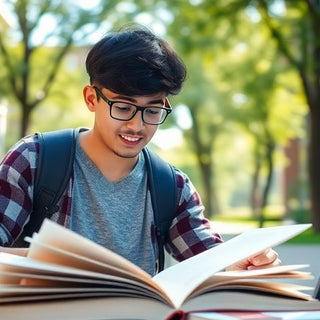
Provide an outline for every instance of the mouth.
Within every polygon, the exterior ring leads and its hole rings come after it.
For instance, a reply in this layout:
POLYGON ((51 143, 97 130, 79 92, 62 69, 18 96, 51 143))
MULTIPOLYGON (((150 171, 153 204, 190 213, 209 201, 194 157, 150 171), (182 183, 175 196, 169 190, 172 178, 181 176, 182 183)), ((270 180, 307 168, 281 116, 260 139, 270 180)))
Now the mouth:
POLYGON ((136 145, 143 139, 140 137, 136 137, 125 135, 120 135, 120 136, 125 143, 131 145, 136 145))

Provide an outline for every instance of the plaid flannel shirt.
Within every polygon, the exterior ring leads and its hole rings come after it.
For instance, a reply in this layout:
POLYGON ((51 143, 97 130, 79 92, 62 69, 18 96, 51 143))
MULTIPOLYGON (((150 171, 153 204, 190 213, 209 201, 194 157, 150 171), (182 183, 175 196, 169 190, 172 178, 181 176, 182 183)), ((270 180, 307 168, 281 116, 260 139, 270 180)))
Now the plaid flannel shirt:
MULTIPOLYGON (((25 224, 29 221, 33 205, 33 196, 34 182, 39 149, 39 145, 35 136, 29 136, 22 139, 10 149, 0 164, 0 245, 5 246, 11 246, 22 231, 25 224)), ((201 202, 199 195, 189 179, 181 170, 175 168, 178 193, 178 203, 175 217, 170 228, 168 240, 165 246, 167 250, 176 260, 181 261, 199 253, 222 242, 221 237, 212 231, 209 221, 203 215, 204 208, 201 202)), ((59 209, 50 219, 66 227, 71 212, 73 176, 69 181, 69 185, 58 203, 59 209)))

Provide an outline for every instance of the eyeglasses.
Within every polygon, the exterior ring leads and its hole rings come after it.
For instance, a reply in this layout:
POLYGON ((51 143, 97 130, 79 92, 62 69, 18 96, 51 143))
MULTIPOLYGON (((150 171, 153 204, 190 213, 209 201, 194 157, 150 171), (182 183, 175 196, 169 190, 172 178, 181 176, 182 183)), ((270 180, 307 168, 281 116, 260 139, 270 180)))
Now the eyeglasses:
POLYGON ((142 119, 144 123, 151 125, 158 125, 163 123, 168 115, 173 111, 168 100, 166 98, 165 102, 164 107, 143 107, 132 104, 127 102, 119 101, 112 101, 107 98, 97 87, 93 86, 95 90, 97 95, 103 99, 110 107, 110 116, 114 119, 122 121, 129 121, 135 116, 138 111, 141 111, 142 119))

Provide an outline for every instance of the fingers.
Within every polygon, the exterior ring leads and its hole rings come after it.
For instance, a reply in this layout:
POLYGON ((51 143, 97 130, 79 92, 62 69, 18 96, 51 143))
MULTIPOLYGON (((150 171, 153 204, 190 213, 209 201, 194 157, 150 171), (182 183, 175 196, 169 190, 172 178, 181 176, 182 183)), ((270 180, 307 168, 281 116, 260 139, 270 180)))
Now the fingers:
POLYGON ((277 252, 270 248, 260 253, 255 256, 249 258, 235 264, 231 266, 226 269, 227 271, 246 270, 251 270, 255 269, 272 267, 281 265, 281 262, 278 256, 277 252))
POLYGON ((279 266, 281 263, 277 252, 270 248, 266 250, 253 257, 249 258, 250 263, 251 265, 247 268, 250 269, 254 269, 260 267, 266 268, 267 267, 279 266))
POLYGON ((226 268, 226 271, 232 271, 247 270, 250 266, 250 262, 248 260, 244 260, 240 262, 230 266, 226 268))

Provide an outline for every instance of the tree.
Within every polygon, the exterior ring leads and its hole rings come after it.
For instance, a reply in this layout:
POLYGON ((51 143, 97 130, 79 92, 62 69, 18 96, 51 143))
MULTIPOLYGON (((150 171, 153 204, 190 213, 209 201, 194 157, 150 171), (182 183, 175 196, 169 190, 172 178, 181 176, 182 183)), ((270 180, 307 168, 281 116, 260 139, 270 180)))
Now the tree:
POLYGON ((299 75, 309 109, 309 134, 308 163, 310 188, 312 219, 313 225, 315 232, 320 233, 320 200, 319 196, 320 192, 320 151, 319 147, 320 141, 320 38, 320 2, 317 0, 295 1, 290 0, 284 1, 285 9, 281 14, 274 14, 272 7, 275 1, 258 0, 257 4, 265 23, 269 29, 273 38, 276 42, 281 53, 286 57, 289 64, 296 70, 299 75))
POLYGON ((222 57, 225 49, 224 45, 220 46, 224 41, 219 37, 215 38, 212 31, 220 27, 215 22, 210 20, 212 12, 198 8, 190 2, 177 2, 173 1, 166 3, 170 12, 174 15, 173 22, 169 25, 167 30, 168 34, 173 40, 178 50, 182 55, 188 67, 188 78, 183 91, 178 99, 180 101, 189 108, 191 119, 192 117, 192 127, 184 132, 184 136, 197 161, 202 182, 203 190, 203 199, 207 214, 210 217, 220 212, 221 209, 219 201, 218 188, 216 184, 218 172, 216 164, 217 146, 217 142, 220 136, 228 129, 227 122, 231 121, 232 107, 231 96, 221 80, 221 74, 216 66, 216 53, 222 57))
POLYGON ((222 126, 223 120, 221 114, 217 111, 219 107, 217 99, 218 91, 212 86, 214 85, 205 72, 205 68, 209 66, 201 61, 200 63, 198 53, 192 53, 188 56, 186 60, 188 64, 191 75, 188 79, 183 92, 180 97, 187 106, 189 110, 192 121, 192 125, 190 129, 186 130, 184 135, 190 146, 197 160, 199 166, 203 189, 203 200, 208 216, 212 216, 220 211, 219 198, 216 191, 215 181, 216 176, 215 171, 215 164, 216 142, 218 137, 223 130, 222 126))
POLYGON ((117 1, 109 1, 105 4, 90 10, 76 6, 70 1, 32 0, 20 0, 16 1, 8 1, 12 12, 15 14, 17 26, 15 30, 1 30, 0 35, 0 57, 6 73, 7 84, 5 89, 7 93, 11 92, 21 110, 21 127, 20 135, 24 136, 27 132, 31 114, 36 107, 46 99, 55 80, 58 71, 63 59, 74 43, 78 42, 84 38, 96 28, 108 11, 115 5, 117 1), (45 66, 38 65, 37 56, 39 49, 50 45, 50 41, 54 41, 54 46, 47 50, 47 62, 45 66), (40 71, 41 77, 34 77, 40 71), (9 38, 15 41, 8 42, 9 38))
MULTIPOLYGON (((248 128, 252 127, 249 122, 259 124, 259 132, 251 130, 251 134, 255 137, 259 157, 256 163, 257 170, 255 176, 259 180, 261 165, 266 173, 264 189, 261 193, 259 204, 260 220, 261 225, 263 221, 263 212, 268 200, 274 165, 273 156, 277 143, 292 136, 289 130, 293 125, 294 121, 285 128, 279 136, 279 130, 275 131, 272 123, 273 105, 279 106, 272 98, 276 89, 276 74, 285 72, 285 68, 279 66, 283 64, 276 52, 274 45, 265 46, 270 39, 263 25, 255 22, 248 12, 252 5, 249 1, 229 0, 219 1, 167 2, 168 9, 174 16, 167 32, 174 40, 179 52, 181 52, 189 68, 189 78, 181 97, 181 102, 188 106, 193 120, 193 126, 185 135, 197 157, 204 187, 205 202, 210 214, 217 212, 218 202, 216 194, 215 178, 217 170, 214 158, 217 151, 215 146, 219 135, 228 127, 228 123, 241 123, 248 128), (245 103, 245 108, 239 108, 233 100, 239 93, 252 103, 245 103), (247 48, 251 55, 247 55, 239 62, 239 57, 243 56, 237 47, 247 48), (271 65, 261 73, 260 65, 271 65), (272 59, 280 62, 273 64, 272 59), (222 122, 217 123, 217 119, 222 122)), ((283 110, 288 102, 282 105, 283 110)), ((285 116, 289 114, 285 111, 285 116)))
POLYGON ((230 75, 233 74, 233 85, 241 93, 235 113, 233 121, 241 125, 243 129, 251 135, 252 145, 252 176, 251 205, 254 216, 258 218, 260 227, 264 225, 266 207, 269 203, 270 191, 276 163, 277 148, 286 144, 289 139, 300 136, 305 112, 304 106, 295 102, 296 98, 291 92, 295 85, 291 75, 290 68, 277 59, 277 54, 274 47, 265 48, 265 39, 261 30, 256 32, 252 30, 249 40, 242 38, 241 43, 245 48, 237 60, 228 66, 225 80, 230 79, 230 75), (266 59, 269 55, 273 59, 266 59), (255 38, 259 35, 259 39, 255 38), (240 82, 239 76, 242 78, 240 82))

